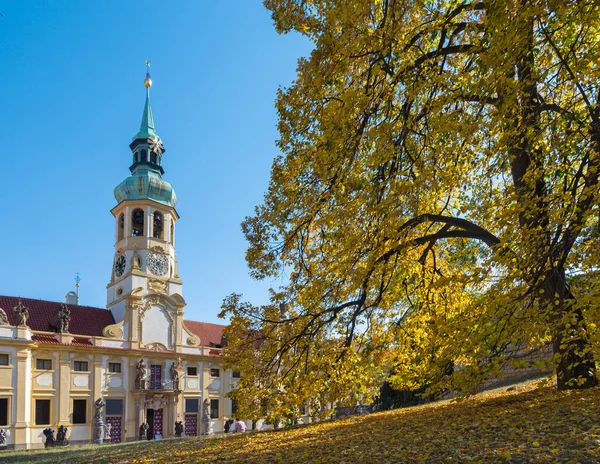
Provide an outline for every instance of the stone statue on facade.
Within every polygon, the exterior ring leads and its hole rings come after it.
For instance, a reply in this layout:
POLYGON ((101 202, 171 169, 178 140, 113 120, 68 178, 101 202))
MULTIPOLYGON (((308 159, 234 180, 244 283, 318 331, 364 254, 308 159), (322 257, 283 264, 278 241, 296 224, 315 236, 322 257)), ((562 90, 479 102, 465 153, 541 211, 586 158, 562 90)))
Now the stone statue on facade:
POLYGON ((43 430, 43 434, 45 435, 46 439, 44 444, 45 448, 56 446, 55 445, 54 430, 50 428, 47 428, 43 430))
POLYGON ((175 424, 175 436, 177 437, 181 437, 184 432, 184 428, 183 423, 182 421, 176 421, 175 424))
POLYGON ((22 303, 20 299, 19 299, 17 304, 13 309, 17 316, 17 326, 27 326, 27 321, 29 317, 29 309, 25 306, 22 303))
POLYGON ((181 367, 181 361, 179 357, 175 362, 173 362, 170 369, 170 373, 173 386, 173 390, 178 391, 180 391, 180 387, 179 385, 180 381, 181 367))
POLYGON ((213 431, 212 423, 210 415, 210 404, 207 398, 203 402, 202 411, 203 409, 202 420, 202 430, 203 428, 202 435, 212 435, 213 431))
POLYGON ((66 439, 67 431, 68 430, 66 426, 62 425, 58 428, 56 440, 56 445, 59 446, 65 446, 69 444, 68 440, 66 439))
POLYGON ((112 424, 108 423, 105 423, 105 430, 104 441, 108 443, 110 443, 112 439, 111 433, 112 429, 112 424))
POLYGON ((0 429, 0 450, 4 450, 7 449, 7 440, 9 436, 10 438, 10 430, 6 429, 0 429))
POLYGON ((136 375, 136 388, 142 390, 148 390, 148 384, 147 375, 148 371, 146 363, 141 358, 136 367, 137 374, 136 375))
POLYGON ((148 435, 149 425, 145 422, 141 424, 139 430, 139 439, 142 440, 147 440, 148 438, 147 433, 148 435))
POLYGON ((95 408, 94 423, 94 433, 93 444, 102 444, 105 436, 105 424, 103 414, 105 403, 101 397, 93 403, 95 408))
POLYGON ((5 311, 1 308, 0 309, 0 326, 5 325, 9 325, 8 317, 7 316, 5 311))
POLYGON ((56 312, 55 319, 55 326, 58 333, 69 333, 69 326, 71 318, 70 311, 66 305, 61 303, 61 308, 56 312))
POLYGON ((134 250, 131 260, 131 268, 134 269, 140 269, 140 266, 141 260, 137 251, 138 250, 134 250))

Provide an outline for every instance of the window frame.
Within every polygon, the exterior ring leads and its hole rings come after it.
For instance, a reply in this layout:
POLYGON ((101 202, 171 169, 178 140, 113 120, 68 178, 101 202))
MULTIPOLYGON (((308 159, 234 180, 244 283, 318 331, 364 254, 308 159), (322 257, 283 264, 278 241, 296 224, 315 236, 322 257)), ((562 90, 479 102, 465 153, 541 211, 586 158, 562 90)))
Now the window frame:
POLYGON ((105 409, 106 413, 104 414, 109 417, 124 417, 125 405, 125 399, 123 398, 106 398, 106 402, 105 409), (121 403, 121 412, 118 414, 113 414, 108 412, 109 409, 108 404, 109 401, 120 401, 121 403))
POLYGON ((122 372, 122 363, 120 362, 109 362, 108 365, 108 372, 112 374, 121 374, 122 372), (118 370, 111 370, 111 366, 114 367, 114 366, 118 366, 118 370))
POLYGON ((0 368, 3 367, 11 367, 11 357, 10 353, 0 352, 0 359, 2 359, 5 355, 6 357, 7 362, 6 364, 0 363, 0 368))
POLYGON ((231 399, 231 412, 232 416, 233 416, 237 414, 238 405, 236 400, 232 398, 231 399))
POLYGON ((200 398, 194 397, 190 398, 185 398, 184 401, 184 413, 187 414, 198 414, 200 411, 200 398), (194 411, 188 410, 187 405, 188 405, 187 401, 196 401, 196 410, 194 411))
POLYGON ((36 370, 43 371, 52 371, 53 369, 53 359, 49 358, 36 358, 36 370), (50 367, 46 367, 40 367, 40 362, 41 362, 43 366, 43 363, 48 362, 50 367))
POLYGON ((90 372, 89 367, 89 361, 75 360, 73 362, 73 371, 76 372, 85 372, 89 373, 90 372), (85 364, 85 370, 75 367, 77 366, 81 366, 84 362, 85 364))
POLYGON ((87 399, 73 398, 72 401, 72 412, 71 423, 74 425, 80 425, 87 424, 88 418, 87 410, 88 406, 88 402, 87 399), (76 412, 75 403, 79 401, 79 404, 84 403, 83 411, 79 410, 78 413, 78 422, 75 421, 76 417, 76 412), (79 417, 83 412, 83 422, 81 421, 81 417, 79 417))
POLYGON ((232 371, 232 378, 235 379, 239 379, 241 378, 241 374, 240 371, 232 371))
POLYGON ((45 426, 52 425, 52 399, 46 398, 34 398, 34 406, 33 410, 34 418, 34 422, 33 420, 35 426, 45 426), (47 402, 48 406, 48 423, 38 422, 38 402, 43 402, 47 402))
MULTIPOLYGON (((6 401, 6 420, 3 424, 3 418, 1 414, 0 415, 0 427, 8 427, 9 425, 11 401, 9 401, 13 398, 7 397, 0 397, 0 402, 5 401, 6 401)), ((0 411, 1 413, 1 409, 0 407, 0 411)))
POLYGON ((208 401, 210 401, 210 418, 213 419, 218 419, 219 417, 219 399, 213 398, 212 398, 208 401), (216 408, 213 407, 214 402, 216 402, 216 408))
POLYGON ((220 378, 220 369, 218 368, 210 368, 210 377, 213 378, 220 378), (216 375, 213 374, 216 372, 216 375))
POLYGON ((196 366, 188 366, 186 371, 188 377, 197 377, 198 375, 198 367, 196 366), (190 371, 190 369, 193 369, 195 373, 191 374, 190 371))

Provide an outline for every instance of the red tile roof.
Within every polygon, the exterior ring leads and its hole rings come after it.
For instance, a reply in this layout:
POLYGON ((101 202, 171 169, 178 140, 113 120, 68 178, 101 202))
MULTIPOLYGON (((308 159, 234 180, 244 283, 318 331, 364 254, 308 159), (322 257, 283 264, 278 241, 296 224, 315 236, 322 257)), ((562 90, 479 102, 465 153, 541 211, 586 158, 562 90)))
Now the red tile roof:
MULTIPOLYGON (((47 334, 32 334, 32 340, 42 344, 59 345, 63 344, 57 340, 56 335, 47 334)), ((70 344, 72 346, 89 347, 93 345, 90 339, 78 337, 74 337, 70 344)))
MULTIPOLYGON (((17 304, 20 298, 23 305, 29 309, 29 318, 26 323, 32 330, 36 331, 51 332, 55 331, 54 325, 56 312, 61 309, 61 303, 42 300, 4 296, 0 296, 0 306, 6 314, 11 325, 15 325, 17 320, 16 313, 12 310, 17 304)), ((73 334, 92 336, 102 336, 102 332, 105 327, 115 322, 110 311, 106 309, 85 306, 71 305, 67 305, 71 313, 71 319, 69 327, 69 332, 73 334)))
POLYGON ((32 335, 32 340, 33 340, 40 343, 46 344, 59 345, 60 343, 56 338, 55 336, 47 334, 36 334, 32 335))
POLYGON ((193 321, 186 320, 184 323, 185 327, 200 338, 200 344, 203 346, 210 346, 214 347, 221 345, 223 330, 227 327, 223 325, 193 321))
MULTIPOLYGON (((5 312, 11 325, 15 325, 17 318, 13 309, 20 299, 29 310, 28 326, 34 331, 51 332, 55 331, 54 325, 56 312, 60 309, 62 303, 25 298, 0 296, 0 306, 5 312)), ((105 327, 115 322, 110 311, 106 309, 86 306, 67 305, 71 312, 71 318, 69 332, 76 335, 97 336, 102 336, 102 332, 105 327)), ((221 344, 223 331, 225 327, 224 325, 185 320, 184 323, 187 329, 199 337, 201 346, 215 347, 221 344)), ((41 343, 50 344, 60 344, 53 336, 45 334, 36 334, 33 338, 41 343)), ((85 338, 77 337, 73 339, 72 345, 85 346, 91 346, 91 342, 85 338)))

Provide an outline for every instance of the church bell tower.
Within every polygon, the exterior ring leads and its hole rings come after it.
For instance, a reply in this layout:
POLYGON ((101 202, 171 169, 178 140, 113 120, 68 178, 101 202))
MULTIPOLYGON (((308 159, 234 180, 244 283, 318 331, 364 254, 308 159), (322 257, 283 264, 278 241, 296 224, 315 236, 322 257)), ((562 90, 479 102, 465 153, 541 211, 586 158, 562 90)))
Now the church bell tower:
MULTIPOLYGON (((184 303, 182 296, 182 283, 178 274, 175 250, 175 224, 179 217, 175 209, 177 198, 173 187, 161 178, 164 173, 162 162, 165 151, 162 141, 156 132, 150 102, 150 89, 153 84, 148 71, 144 82, 146 97, 140 128, 129 146, 132 154, 131 174, 113 190, 118 204, 110 211, 115 218, 116 235, 115 250, 110 282, 107 287, 107 308, 111 310, 115 321, 127 321, 128 310, 134 307, 142 308, 144 300, 153 299, 154 303, 162 301, 161 306, 168 307, 181 306, 181 314, 184 303)), ((131 337, 138 338, 131 326, 131 337)))

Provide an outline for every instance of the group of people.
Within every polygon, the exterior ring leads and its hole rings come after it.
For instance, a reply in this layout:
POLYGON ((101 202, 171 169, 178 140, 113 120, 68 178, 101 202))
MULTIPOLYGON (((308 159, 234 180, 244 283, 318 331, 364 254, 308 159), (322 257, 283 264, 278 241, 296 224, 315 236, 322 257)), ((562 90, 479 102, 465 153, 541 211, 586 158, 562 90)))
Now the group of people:
POLYGON ((228 420, 225 424, 224 428, 226 433, 246 432, 246 424, 238 418, 236 418, 235 421, 232 419, 228 420))

